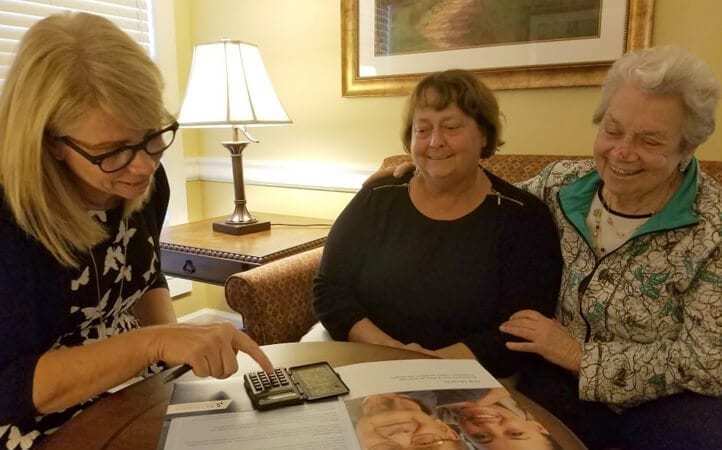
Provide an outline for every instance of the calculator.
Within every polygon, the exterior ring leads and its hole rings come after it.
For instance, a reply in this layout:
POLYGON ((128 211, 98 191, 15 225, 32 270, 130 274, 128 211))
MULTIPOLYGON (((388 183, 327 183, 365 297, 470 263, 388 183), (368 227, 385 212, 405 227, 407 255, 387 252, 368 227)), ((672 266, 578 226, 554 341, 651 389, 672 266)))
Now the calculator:
POLYGON ((346 394, 350 392, 339 376, 326 361, 288 368, 276 368, 270 375, 262 371, 244 373, 244 386, 255 409, 260 410, 266 410, 280 407, 300 404, 309 401, 314 401, 346 394))

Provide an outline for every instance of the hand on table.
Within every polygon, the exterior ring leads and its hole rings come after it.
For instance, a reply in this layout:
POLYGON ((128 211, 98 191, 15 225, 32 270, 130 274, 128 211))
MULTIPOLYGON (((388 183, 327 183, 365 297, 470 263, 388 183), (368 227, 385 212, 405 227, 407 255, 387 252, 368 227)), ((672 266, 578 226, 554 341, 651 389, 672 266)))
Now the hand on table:
POLYGON ((427 349, 416 343, 405 344, 393 338, 389 337, 389 338, 379 342, 368 342, 371 343, 396 348, 403 349, 425 354, 432 356, 438 357, 439 355, 434 351, 427 349))
POLYGON ((412 161, 408 161, 403 163, 402 163, 395 167, 393 171, 393 176, 396 178, 400 178, 408 173, 412 172, 417 168, 412 161))
POLYGON ((412 343, 404 344, 377 327, 369 318, 363 318, 354 324, 351 328, 348 335, 350 342, 360 342, 410 350, 438 358, 448 358, 452 359, 461 358, 465 359, 470 358, 475 358, 473 354, 465 344, 459 343, 435 350, 430 350, 416 343, 412 343))
POLYGON ((238 330, 229 321, 207 325, 168 325, 149 327, 153 335, 149 348, 153 362, 162 361, 170 365, 189 364, 195 375, 201 377, 211 376, 217 378, 227 378, 238 370, 236 355, 237 351, 242 351, 252 357, 261 367, 264 371, 269 372, 273 370, 273 366, 265 354, 256 343, 244 333, 238 330))
POLYGON ((499 327, 502 332, 527 340, 529 342, 507 342, 506 347, 511 350, 538 354, 550 362, 577 373, 580 367, 582 350, 580 345, 557 320, 548 318, 534 310, 522 310, 515 313, 499 327))
POLYGON ((399 348, 410 350, 425 354, 432 357, 444 359, 475 359, 475 355, 471 351, 464 343, 459 342, 454 344, 434 350, 427 349, 416 343, 412 343, 400 346, 399 348))
POLYGON ((434 357, 440 358, 441 356, 435 351, 427 349, 416 343, 409 343, 398 348, 409 350, 428 355, 434 357))

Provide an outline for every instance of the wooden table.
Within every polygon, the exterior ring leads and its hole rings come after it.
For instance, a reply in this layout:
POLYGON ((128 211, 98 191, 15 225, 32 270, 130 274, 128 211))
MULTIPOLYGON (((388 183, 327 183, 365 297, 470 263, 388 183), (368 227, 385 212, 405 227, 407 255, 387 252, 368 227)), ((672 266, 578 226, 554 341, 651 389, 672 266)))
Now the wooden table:
POLYGON ((284 215, 256 213, 257 220, 270 220, 272 229, 244 235, 231 235, 213 231, 211 224, 221 218, 215 218, 163 228, 160 239, 160 251, 163 272, 172 276, 220 285, 223 285, 229 275, 288 256, 322 246, 330 229, 331 222, 327 220, 284 215))
MULTIPOLYGON (((171 391, 171 384, 164 384, 162 376, 155 376, 97 402, 62 426, 58 431, 46 438, 37 448, 47 450, 155 450, 171 391)), ((426 358, 422 354, 405 350, 373 345, 341 342, 312 342, 308 343, 277 344, 262 347, 276 366, 292 366, 325 360, 337 367, 361 362, 426 358)), ((585 450, 584 445, 557 419, 541 407, 514 390, 509 389, 521 407, 528 409, 564 448, 570 450, 585 450)), ((241 372, 255 369, 241 367, 241 372)))

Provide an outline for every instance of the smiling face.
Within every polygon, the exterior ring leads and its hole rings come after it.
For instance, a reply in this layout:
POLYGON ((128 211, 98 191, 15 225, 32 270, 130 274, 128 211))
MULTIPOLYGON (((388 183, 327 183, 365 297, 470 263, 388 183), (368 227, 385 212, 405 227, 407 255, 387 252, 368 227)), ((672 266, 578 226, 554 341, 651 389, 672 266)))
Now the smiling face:
MULTIPOLYGON (((100 209, 115 206, 122 199, 131 200, 147 195, 153 174, 158 166, 159 162, 143 151, 138 151, 129 165, 117 172, 105 173, 98 166, 93 164, 67 145, 58 142, 54 151, 56 158, 63 160, 74 176, 89 206, 100 209)), ((66 135, 92 155, 97 155, 106 153, 125 144, 133 144, 141 141, 148 130, 136 130, 128 128, 109 114, 99 109, 95 109, 90 112, 75 126, 67 130, 66 135)))
POLYGON ((461 412, 460 425, 464 434, 476 444, 487 450, 543 450, 551 448, 547 430, 538 422, 520 417, 502 406, 496 404, 487 406, 476 406, 463 408, 461 412))
MULTIPOLYGON (((421 175, 432 181, 455 182, 476 176, 482 149, 486 146, 486 137, 474 119, 465 114, 456 104, 453 103, 439 111, 429 106, 416 109, 413 116, 411 143, 410 147, 412 158, 421 175)), ((434 96, 434 92, 428 92, 427 96, 434 96)), ((428 104, 435 104, 432 100, 428 104)))
POLYGON ((378 414, 382 412, 407 410, 410 411, 422 411, 422 409, 418 402, 403 394, 378 394, 376 395, 371 395, 364 398, 362 404, 362 410, 364 415, 371 415, 378 414))
POLYGON ((459 442, 459 437, 449 426, 421 411, 402 410, 400 411, 387 411, 372 415, 362 417, 357 421, 356 430, 362 449, 371 450, 432 448, 436 449, 449 448, 450 443, 459 442))
POLYGON ((430 449, 437 449, 456 448, 460 441, 458 436, 448 425, 424 412, 417 402, 404 395, 390 394, 386 395, 375 395, 365 398, 362 404, 362 415, 355 426, 362 450, 388 450, 425 448, 430 449))
POLYGON ((648 94, 632 84, 625 84, 611 97, 608 108, 601 121, 594 147, 594 154, 598 172, 604 183, 604 195, 609 194, 624 203, 637 202, 639 207, 650 211, 658 210, 679 177, 678 165, 689 154, 682 151, 682 130, 685 114, 681 100, 675 96, 648 94))

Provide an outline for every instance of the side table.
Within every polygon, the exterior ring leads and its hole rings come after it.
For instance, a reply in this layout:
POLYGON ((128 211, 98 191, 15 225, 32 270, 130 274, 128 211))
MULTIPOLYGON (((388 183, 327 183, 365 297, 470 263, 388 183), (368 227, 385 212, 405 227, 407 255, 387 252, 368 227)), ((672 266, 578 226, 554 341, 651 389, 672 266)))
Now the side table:
POLYGON ((163 273, 177 277, 219 285, 223 285, 229 275, 323 245, 330 229, 332 222, 328 220, 273 214, 253 213, 258 220, 270 220, 272 229, 244 235, 233 235, 215 232, 212 228, 212 223, 220 218, 214 218, 163 228, 160 239, 160 250, 163 273))

